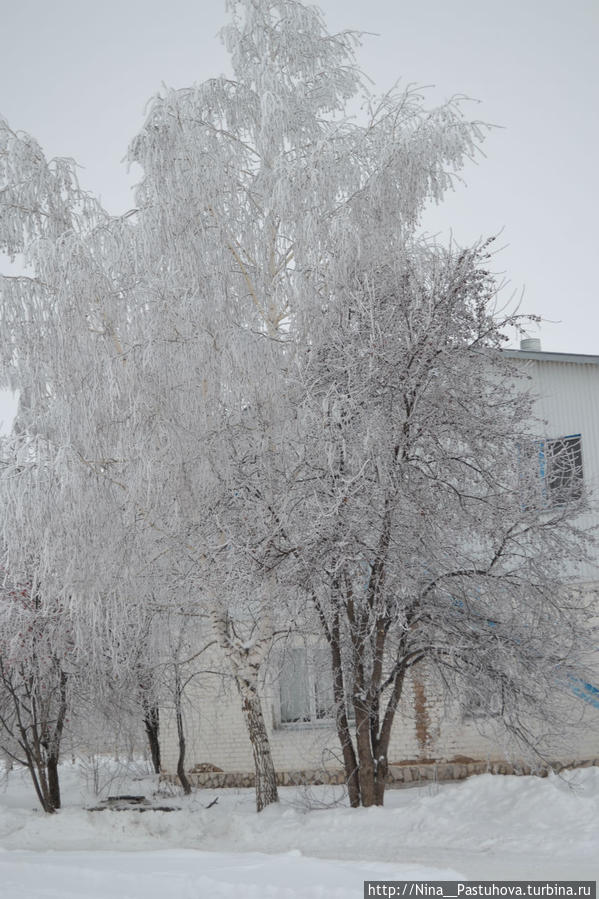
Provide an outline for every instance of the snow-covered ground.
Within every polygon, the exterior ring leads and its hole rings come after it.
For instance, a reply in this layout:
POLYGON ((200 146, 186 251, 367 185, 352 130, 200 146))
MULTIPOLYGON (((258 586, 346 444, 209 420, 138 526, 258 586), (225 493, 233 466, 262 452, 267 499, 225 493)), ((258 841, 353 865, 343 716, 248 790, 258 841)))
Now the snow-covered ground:
MULTIPOLYGON (((62 766, 63 810, 51 817, 37 810, 26 771, 11 772, 0 795, 0 896, 4 899, 38 899, 55 896, 64 899, 194 899, 218 897, 301 899, 362 897, 364 879, 595 879, 599 871, 599 768, 589 768, 545 779, 482 775, 461 783, 388 791, 385 809, 352 810, 332 803, 341 795, 334 788, 282 789, 280 804, 256 815, 252 790, 199 791, 187 800, 174 794, 152 798, 153 805, 180 807, 174 811, 86 811, 99 801, 89 789, 93 777, 78 764, 62 766), (217 805, 205 807, 218 796, 217 805)), ((109 766, 95 773, 111 795, 126 793, 151 795, 156 785, 152 777, 118 778, 109 766)))

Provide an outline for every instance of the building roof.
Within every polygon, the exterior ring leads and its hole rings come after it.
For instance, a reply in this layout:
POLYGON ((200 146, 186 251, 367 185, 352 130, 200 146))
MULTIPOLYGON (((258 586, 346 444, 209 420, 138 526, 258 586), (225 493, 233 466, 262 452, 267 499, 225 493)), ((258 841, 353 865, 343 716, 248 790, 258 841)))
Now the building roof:
POLYGON ((501 351, 510 358, 543 362, 557 362, 587 365, 599 365, 599 355, 593 355, 566 353, 550 352, 531 350, 505 349, 501 351))

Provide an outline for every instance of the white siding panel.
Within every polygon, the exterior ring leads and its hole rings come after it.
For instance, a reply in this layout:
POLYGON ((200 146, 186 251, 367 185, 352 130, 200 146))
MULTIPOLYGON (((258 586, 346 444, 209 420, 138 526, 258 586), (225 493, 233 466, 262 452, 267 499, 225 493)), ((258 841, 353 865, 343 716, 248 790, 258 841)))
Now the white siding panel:
MULTIPOLYGON (((516 361, 516 365, 523 366, 532 380, 527 384, 538 397, 536 414, 547 423, 545 437, 554 438, 575 434, 582 434, 583 472, 585 488, 595 504, 599 495, 599 365, 539 359, 516 361)), ((588 582, 599 581, 599 552, 596 564, 586 565, 576 572, 576 579, 588 582)), ((596 524, 598 519, 595 513, 580 520, 582 526, 589 528, 596 524)))

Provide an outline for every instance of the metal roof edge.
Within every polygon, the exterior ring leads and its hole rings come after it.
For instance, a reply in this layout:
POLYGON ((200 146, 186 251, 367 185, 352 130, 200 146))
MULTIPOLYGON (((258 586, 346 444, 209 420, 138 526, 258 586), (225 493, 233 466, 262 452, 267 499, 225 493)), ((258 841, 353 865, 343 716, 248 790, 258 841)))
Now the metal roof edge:
POLYGON ((517 359, 530 360, 541 362, 556 362, 589 365, 599 365, 599 355, 593 355, 566 353, 509 349, 502 349, 501 352, 509 358, 517 359))

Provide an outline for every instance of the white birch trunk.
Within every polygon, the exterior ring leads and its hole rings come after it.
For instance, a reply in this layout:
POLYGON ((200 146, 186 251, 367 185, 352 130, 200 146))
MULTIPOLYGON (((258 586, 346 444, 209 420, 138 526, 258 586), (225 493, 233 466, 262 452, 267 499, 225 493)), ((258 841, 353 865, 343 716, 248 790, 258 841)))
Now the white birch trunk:
POLYGON ((258 690, 259 672, 271 639, 271 629, 268 616, 263 617, 260 622, 258 637, 249 645, 243 643, 236 635, 229 619, 222 613, 215 610, 213 614, 214 627, 221 646, 228 660, 241 698, 243 714, 252 748, 255 771, 256 804, 258 813, 268 805, 278 801, 276 774, 258 690))

